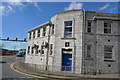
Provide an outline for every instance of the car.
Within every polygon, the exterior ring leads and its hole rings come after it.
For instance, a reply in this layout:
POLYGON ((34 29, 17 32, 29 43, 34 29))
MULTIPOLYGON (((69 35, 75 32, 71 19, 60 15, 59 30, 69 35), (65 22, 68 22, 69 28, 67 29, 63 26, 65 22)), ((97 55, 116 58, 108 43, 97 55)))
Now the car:
POLYGON ((18 57, 24 57, 25 56, 25 52, 19 52, 15 55, 18 57))

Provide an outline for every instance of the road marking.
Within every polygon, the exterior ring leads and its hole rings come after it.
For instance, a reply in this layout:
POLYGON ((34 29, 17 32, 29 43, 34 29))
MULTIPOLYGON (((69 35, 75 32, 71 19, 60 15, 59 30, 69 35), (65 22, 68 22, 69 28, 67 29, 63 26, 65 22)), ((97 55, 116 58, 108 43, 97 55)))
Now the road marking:
POLYGON ((13 65, 14 67, 14 64, 18 63, 16 62, 15 62, 10 65, 11 69, 20 74, 27 75, 33 77, 40 78, 45 78, 43 79, 47 78, 46 79, 48 78, 44 77, 34 75, 28 74, 21 72, 18 70, 14 69, 13 65))

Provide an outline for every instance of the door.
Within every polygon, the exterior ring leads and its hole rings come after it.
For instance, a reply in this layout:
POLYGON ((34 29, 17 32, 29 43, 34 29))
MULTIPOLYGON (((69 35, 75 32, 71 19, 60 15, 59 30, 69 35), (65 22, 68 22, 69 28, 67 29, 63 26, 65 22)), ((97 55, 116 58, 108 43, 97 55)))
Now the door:
POLYGON ((62 71, 72 71, 72 54, 62 54, 62 71))

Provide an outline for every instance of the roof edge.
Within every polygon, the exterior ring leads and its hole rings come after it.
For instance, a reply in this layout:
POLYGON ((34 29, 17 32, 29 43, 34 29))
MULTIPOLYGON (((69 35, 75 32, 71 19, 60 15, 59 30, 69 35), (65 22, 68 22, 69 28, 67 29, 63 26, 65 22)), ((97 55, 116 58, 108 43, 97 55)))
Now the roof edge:
POLYGON ((49 22, 45 22, 47 23, 44 23, 38 26, 33 28, 33 29, 28 30, 27 32, 30 32, 37 29, 49 24, 51 23, 49 22))

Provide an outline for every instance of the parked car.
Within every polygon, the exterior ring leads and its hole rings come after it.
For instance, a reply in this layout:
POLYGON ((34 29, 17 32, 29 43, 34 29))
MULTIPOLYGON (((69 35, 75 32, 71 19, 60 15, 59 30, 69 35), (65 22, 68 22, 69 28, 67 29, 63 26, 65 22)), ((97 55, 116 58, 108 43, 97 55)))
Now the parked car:
POLYGON ((19 52, 15 55, 18 57, 24 57, 25 56, 25 52, 19 52))

